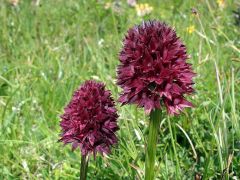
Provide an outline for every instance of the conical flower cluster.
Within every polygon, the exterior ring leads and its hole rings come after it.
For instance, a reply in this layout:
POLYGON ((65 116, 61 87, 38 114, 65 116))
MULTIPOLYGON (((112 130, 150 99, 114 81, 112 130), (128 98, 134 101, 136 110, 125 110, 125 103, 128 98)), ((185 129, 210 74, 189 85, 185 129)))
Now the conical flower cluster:
POLYGON ((73 150, 79 147, 83 155, 91 154, 92 152, 95 156, 98 151, 101 154, 105 153, 106 154, 110 153, 110 147, 118 142, 115 133, 118 129, 117 120, 118 117, 114 102, 111 96, 111 91, 105 90, 105 86, 103 83, 99 83, 92 81, 86 81, 74 94, 71 101, 64 109, 64 113, 61 117, 60 125, 62 129, 62 132, 60 141, 64 142, 64 144, 71 143, 73 150))
POLYGON ((165 105, 169 114, 178 114, 186 107, 192 107, 192 103, 191 103, 185 99, 185 95, 193 93, 193 81, 192 79, 195 75, 192 70, 191 65, 186 62, 188 58, 185 46, 176 34, 174 30, 165 24, 158 21, 147 21, 138 26, 131 28, 128 32, 123 42, 123 47, 119 55, 120 63, 118 67, 118 72, 117 83, 123 90, 119 99, 122 104, 136 104, 140 107, 144 107, 146 114, 150 113, 152 110, 161 108, 162 105, 165 105))

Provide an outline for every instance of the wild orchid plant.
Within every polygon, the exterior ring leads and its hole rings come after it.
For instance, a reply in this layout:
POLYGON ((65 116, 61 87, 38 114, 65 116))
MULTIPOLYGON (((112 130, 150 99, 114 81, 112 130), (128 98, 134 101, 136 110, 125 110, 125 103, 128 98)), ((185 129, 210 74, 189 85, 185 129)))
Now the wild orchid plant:
POLYGON ((188 95, 194 92, 192 79, 195 75, 192 70, 192 66, 185 61, 188 59, 187 51, 185 46, 172 28, 161 22, 155 20, 153 21, 147 21, 138 26, 130 28, 123 42, 123 47, 119 56, 120 62, 117 73, 117 83, 123 90, 119 99, 122 104, 134 104, 145 109, 145 113, 149 115, 150 113, 149 131, 146 156, 145 165, 145 180, 154 180, 154 169, 158 131, 161 118, 163 118, 162 107, 165 106, 167 110, 168 114, 176 115, 186 107, 193 107, 192 103, 186 100, 185 95, 188 95))
POLYGON ((117 138, 115 134, 118 129, 117 120, 118 117, 114 102, 111 96, 111 92, 105 89, 105 84, 92 81, 86 81, 73 95, 72 99, 68 105, 64 108, 64 113, 61 117, 60 125, 62 129, 61 140, 64 144, 72 143, 72 149, 74 150, 79 147, 81 150, 82 155, 81 162, 80 179, 85 180, 87 177, 87 171, 89 155, 92 154, 96 156, 97 152, 101 154, 109 154, 111 146, 117 143, 117 138))

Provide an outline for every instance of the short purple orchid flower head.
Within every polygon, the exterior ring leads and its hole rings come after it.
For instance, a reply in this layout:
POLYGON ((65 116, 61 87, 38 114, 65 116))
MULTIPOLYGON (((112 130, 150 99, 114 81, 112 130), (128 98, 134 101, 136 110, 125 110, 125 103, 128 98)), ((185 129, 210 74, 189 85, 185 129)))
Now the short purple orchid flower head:
POLYGON ((117 143, 116 131, 119 129, 117 123, 118 116, 113 99, 109 90, 105 90, 105 84, 89 80, 79 87, 79 89, 75 91, 71 100, 69 104, 64 108, 64 113, 61 117, 60 125, 62 129, 61 137, 60 142, 61 140, 64 144, 71 143, 72 145, 72 149, 74 150, 78 147, 81 149, 82 155, 85 155, 93 153, 95 158, 97 152, 103 155, 102 153, 109 154, 111 146, 117 143))
POLYGON ((120 63, 117 72, 117 83, 123 90, 120 96, 119 100, 123 105, 128 104, 136 104, 140 107, 144 107, 146 113, 148 114, 155 109, 160 109, 162 105, 165 105, 169 114, 178 114, 186 107, 193 107, 192 103, 186 100, 184 96, 194 92, 193 85, 194 84, 192 79, 195 75, 190 64, 185 61, 188 59, 187 51, 185 46, 172 28, 165 24, 156 20, 143 22, 141 25, 133 27, 129 30, 123 41, 123 47, 119 55, 120 63))

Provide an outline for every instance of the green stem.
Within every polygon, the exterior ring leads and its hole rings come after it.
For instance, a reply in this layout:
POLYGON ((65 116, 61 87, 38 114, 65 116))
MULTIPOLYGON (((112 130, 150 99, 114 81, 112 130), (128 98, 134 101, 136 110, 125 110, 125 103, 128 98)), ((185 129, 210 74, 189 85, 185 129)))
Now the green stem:
POLYGON ((157 109, 153 111, 152 111, 150 115, 149 130, 147 149, 146 155, 145 166, 145 180, 153 180, 155 175, 154 172, 155 172, 154 169, 156 154, 157 141, 158 129, 159 129, 161 112, 161 111, 157 109))
POLYGON ((87 178, 88 163, 88 156, 86 155, 82 155, 81 159, 81 163, 80 176, 80 180, 86 180, 87 178))

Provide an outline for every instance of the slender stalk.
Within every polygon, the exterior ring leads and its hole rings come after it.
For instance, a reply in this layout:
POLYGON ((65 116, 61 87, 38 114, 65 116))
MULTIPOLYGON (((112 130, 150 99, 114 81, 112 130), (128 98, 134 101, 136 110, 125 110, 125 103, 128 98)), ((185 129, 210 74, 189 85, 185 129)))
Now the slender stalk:
POLYGON ((86 155, 82 155, 81 159, 81 163, 80 176, 80 180, 86 180, 87 178, 88 163, 88 156, 86 155))
POLYGON ((180 172, 181 174, 179 161, 175 145, 174 137, 171 124, 169 117, 167 118, 168 120, 168 124, 171 136, 171 140, 172 144, 175 157, 177 163, 176 174, 176 179, 181 179, 179 178, 183 176, 180 174, 180 172))
POLYGON ((154 168, 156 155, 157 139, 158 131, 160 123, 161 111, 159 110, 155 110, 151 112, 150 117, 149 129, 149 133, 147 141, 148 141, 147 148, 145 164, 145 180, 153 180, 155 176, 154 171, 155 173, 154 168))

